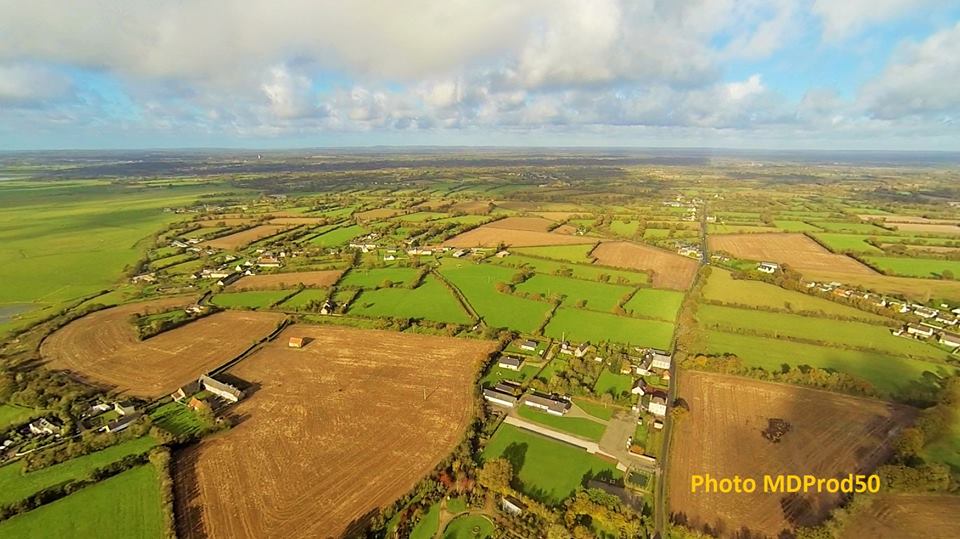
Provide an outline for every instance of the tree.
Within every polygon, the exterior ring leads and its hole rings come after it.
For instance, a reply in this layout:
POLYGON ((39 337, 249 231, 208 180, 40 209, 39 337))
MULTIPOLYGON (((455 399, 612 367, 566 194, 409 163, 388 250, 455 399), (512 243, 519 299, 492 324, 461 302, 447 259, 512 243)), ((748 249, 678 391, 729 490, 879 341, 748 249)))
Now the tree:
POLYGON ((944 280, 952 280, 954 279, 954 275, 953 271, 949 269, 944 269, 941 274, 941 278, 944 280))
POLYGON ((488 460, 481 469, 478 475, 478 479, 481 484, 494 491, 499 492, 504 492, 509 491, 514 472, 511 464, 508 460, 501 458, 488 460))

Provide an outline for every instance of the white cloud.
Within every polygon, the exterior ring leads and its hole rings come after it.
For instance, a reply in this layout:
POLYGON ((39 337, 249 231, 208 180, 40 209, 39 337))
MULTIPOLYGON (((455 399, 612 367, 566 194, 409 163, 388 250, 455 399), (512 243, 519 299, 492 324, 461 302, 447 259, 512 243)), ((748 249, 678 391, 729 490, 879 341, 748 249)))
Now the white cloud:
POLYGON ((822 21, 824 38, 828 41, 838 41, 852 36, 871 25, 892 20, 910 11, 916 12, 935 4, 947 4, 950 0, 815 0, 811 8, 812 12, 820 17, 822 21))
POLYGON ((49 100, 62 98, 70 94, 71 86, 68 78, 49 69, 25 64, 0 64, 0 103, 23 105, 38 105, 49 100))
POLYGON ((740 100, 750 96, 763 92, 765 89, 761 79, 761 75, 757 74, 752 74, 747 80, 738 82, 728 83, 726 87, 727 92, 730 97, 735 100, 740 100))

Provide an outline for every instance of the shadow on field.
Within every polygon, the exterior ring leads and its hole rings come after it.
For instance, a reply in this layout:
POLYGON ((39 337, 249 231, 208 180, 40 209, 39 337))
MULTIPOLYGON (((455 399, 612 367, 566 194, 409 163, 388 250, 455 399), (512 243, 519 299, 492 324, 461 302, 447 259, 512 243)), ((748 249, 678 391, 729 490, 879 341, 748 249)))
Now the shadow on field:
POLYGON ((206 539, 208 535, 204 527, 203 518, 202 501, 200 497, 200 490, 197 478, 197 465, 199 454, 199 447, 195 445, 178 451, 173 461, 172 475, 175 483, 174 494, 175 498, 174 505, 177 537, 193 539, 206 539))

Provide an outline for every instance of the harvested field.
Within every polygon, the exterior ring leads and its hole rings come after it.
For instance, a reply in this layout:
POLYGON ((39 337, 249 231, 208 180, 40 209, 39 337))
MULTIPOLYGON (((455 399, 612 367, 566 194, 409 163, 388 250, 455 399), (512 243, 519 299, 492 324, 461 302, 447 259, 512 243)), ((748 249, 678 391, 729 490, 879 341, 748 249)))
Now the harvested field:
POLYGON ((220 249, 229 250, 241 248, 251 243, 278 233, 290 227, 282 225, 259 225, 249 229, 225 236, 204 242, 201 245, 220 249))
POLYGON ((491 223, 485 226, 491 228, 510 229, 524 231, 533 231, 546 232, 555 223, 551 220, 538 217, 508 217, 491 223))
POLYGON ((486 201, 464 201, 462 202, 458 202, 449 207, 447 211, 454 212, 460 211, 469 214, 488 214, 490 210, 490 203, 486 201))
POLYGON ((956 537, 957 527, 956 515, 960 515, 960 497, 956 496, 928 494, 885 494, 877 497, 869 508, 855 515, 844 528, 843 539, 900 539, 908 537, 923 537, 929 539, 944 539, 956 537))
POLYGON ((456 236, 444 242, 443 246, 462 247, 495 247, 501 243, 515 247, 578 244, 593 243, 597 238, 559 234, 550 232, 530 231, 500 228, 496 228, 489 225, 485 225, 456 236))
POLYGON ((696 529, 710 528, 713 533, 724 537, 761 536, 777 537, 783 530, 819 524, 840 501, 840 494, 793 495, 763 492, 763 475, 810 474, 824 478, 869 472, 887 456, 894 438, 916 415, 915 410, 880 401, 853 397, 817 390, 723 375, 681 370, 679 391, 690 407, 689 415, 676 425, 668 481, 671 518, 696 529), (691 493, 691 475, 708 473, 715 478, 754 478, 759 486, 755 493, 691 493), (762 434, 771 419, 782 419, 789 423, 790 428, 777 443, 769 441, 762 434))
POLYGON ((301 283, 308 288, 317 288, 331 286, 337 281, 342 273, 341 269, 320 271, 294 272, 245 276, 226 287, 227 291, 262 290, 292 288, 301 283))
POLYGON ((872 269, 847 256, 833 254, 803 234, 787 234, 772 233, 768 234, 747 234, 715 235, 709 237, 709 246, 711 251, 724 251, 738 258, 783 263, 802 273, 809 271, 823 271, 837 274, 866 275, 877 275, 872 269))
POLYGON ((598 263, 604 265, 652 272, 652 283, 654 287, 682 290, 689 288, 695 277, 698 266, 697 261, 680 255, 648 246, 629 242, 601 242, 591 253, 598 263))
POLYGON ((566 224, 558 227, 552 230, 553 233, 560 234, 571 235, 576 234, 577 228, 571 225, 566 225, 566 224))
POLYGON ((917 223, 887 223, 896 227, 898 231, 930 233, 960 235, 960 228, 955 224, 939 224, 917 223))
POLYGON ((171 392, 181 385, 232 359, 256 341, 268 335, 284 318, 281 314, 233 311, 214 314, 142 341, 138 340, 129 318, 133 314, 164 311, 191 304, 195 301, 192 297, 178 297, 148 302, 124 305, 96 312, 79 319, 56 331, 42 343, 40 352, 48 368, 69 371, 81 378, 134 396, 152 398, 171 392))
POLYGON ((260 387, 234 410, 243 420, 227 433, 188 448, 177 456, 174 468, 179 537, 341 537, 368 514, 404 494, 456 446, 474 414, 473 379, 482 359, 495 348, 492 342, 326 326, 294 326, 284 331, 276 341, 230 370, 230 374, 260 387), (286 343, 291 336, 311 338, 303 349, 289 349, 286 343))

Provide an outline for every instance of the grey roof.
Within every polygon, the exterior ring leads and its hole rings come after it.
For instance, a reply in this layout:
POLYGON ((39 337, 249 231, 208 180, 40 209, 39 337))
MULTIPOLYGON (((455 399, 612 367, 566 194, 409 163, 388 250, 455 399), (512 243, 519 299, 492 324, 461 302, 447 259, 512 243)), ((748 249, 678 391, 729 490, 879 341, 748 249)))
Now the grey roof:
POLYGON ((526 397, 526 402, 535 404, 564 414, 570 407, 570 403, 566 401, 556 399, 536 393, 526 397))
POLYGON ((485 388, 483 392, 484 397, 487 398, 494 399, 515 404, 518 399, 514 396, 495 389, 485 388))
POLYGON ((213 388, 213 389, 228 393, 239 399, 242 397, 242 392, 237 388, 229 384, 217 380, 206 375, 201 375, 199 381, 203 388, 208 389, 213 388))
POLYGON ((518 366, 522 363, 523 359, 518 357, 510 356, 503 356, 498 360, 498 364, 504 364, 514 366, 518 366))

